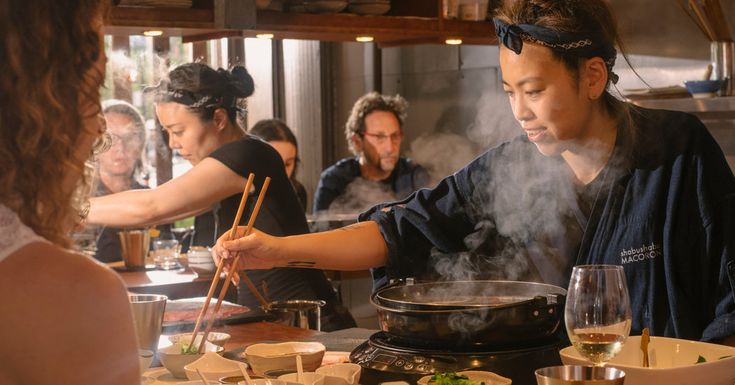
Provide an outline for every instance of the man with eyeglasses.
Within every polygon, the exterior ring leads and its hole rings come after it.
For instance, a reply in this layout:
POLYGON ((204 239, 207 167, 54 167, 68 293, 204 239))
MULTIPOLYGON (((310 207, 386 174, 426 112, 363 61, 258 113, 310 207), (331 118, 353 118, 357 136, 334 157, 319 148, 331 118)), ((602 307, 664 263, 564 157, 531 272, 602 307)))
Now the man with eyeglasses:
POLYGON ((359 98, 354 105, 345 127, 345 135, 351 150, 356 157, 345 158, 323 171, 314 197, 314 214, 326 210, 357 213, 377 203, 401 199, 418 189, 425 186, 429 181, 429 175, 425 169, 411 160, 400 156, 400 148, 403 137, 402 126, 406 118, 408 102, 400 95, 390 96, 382 95, 376 92, 371 92, 359 98))

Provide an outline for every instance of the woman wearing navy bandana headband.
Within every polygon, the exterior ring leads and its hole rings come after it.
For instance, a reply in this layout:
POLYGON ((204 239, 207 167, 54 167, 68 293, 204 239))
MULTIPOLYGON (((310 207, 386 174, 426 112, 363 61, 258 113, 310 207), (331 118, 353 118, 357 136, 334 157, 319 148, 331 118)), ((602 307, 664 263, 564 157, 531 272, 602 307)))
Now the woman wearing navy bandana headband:
POLYGON ((389 278, 414 277, 433 279, 506 279, 543 282, 566 287, 574 264, 607 264, 624 265, 633 307, 632 336, 648 327, 653 335, 735 344, 735 180, 719 147, 700 121, 690 114, 639 108, 615 98, 608 90, 617 77, 613 72, 616 42, 620 46, 614 19, 604 0, 518 0, 505 3, 494 19, 499 41, 499 55, 503 86, 523 135, 490 150, 431 189, 420 190, 405 200, 377 206, 360 215, 361 222, 345 229, 305 236, 278 238, 260 232, 232 241, 219 240, 215 251, 218 258, 231 259, 234 251, 244 251, 248 257, 240 260, 243 268, 262 268, 285 265, 293 260, 314 262, 317 268, 352 270, 385 265, 389 278), (444 275, 445 267, 463 265, 464 275, 444 275))
MULTIPOLYGON (((157 118, 169 138, 169 146, 194 165, 190 171, 153 189, 127 191, 92 199, 87 222, 119 227, 144 226, 167 223, 196 214, 193 245, 212 246, 219 237, 231 228, 241 200, 242 189, 249 174, 255 173, 254 187, 242 218, 243 223, 247 219, 266 176, 272 178, 268 191, 255 225, 282 236, 305 233, 309 231, 303 211, 285 171, 280 155, 268 143, 245 133, 238 123, 238 114, 242 113, 243 100, 254 92, 253 80, 244 67, 235 67, 230 71, 221 69, 215 70, 202 63, 188 63, 171 70, 165 80, 156 86, 146 88, 146 92, 153 95, 157 118)), ((355 326, 354 320, 339 302, 331 286, 322 270, 287 268, 241 272, 248 275, 254 283, 267 286, 269 300, 324 300, 321 323, 323 330, 333 330, 355 326)), ((238 288, 238 303, 257 309, 259 304, 242 281, 238 288)))

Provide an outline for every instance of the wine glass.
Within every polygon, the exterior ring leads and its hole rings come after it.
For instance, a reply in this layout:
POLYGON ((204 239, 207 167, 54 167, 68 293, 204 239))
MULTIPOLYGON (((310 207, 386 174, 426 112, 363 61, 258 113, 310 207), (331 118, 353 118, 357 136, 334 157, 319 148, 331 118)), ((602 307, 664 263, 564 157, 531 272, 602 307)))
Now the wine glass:
POLYGON ((565 309, 565 323, 568 335, 573 345, 580 354, 598 366, 602 366, 616 355, 621 349, 630 331, 631 325, 631 309, 628 290, 625 275, 622 266, 606 265, 580 265, 573 268, 567 295, 565 309))

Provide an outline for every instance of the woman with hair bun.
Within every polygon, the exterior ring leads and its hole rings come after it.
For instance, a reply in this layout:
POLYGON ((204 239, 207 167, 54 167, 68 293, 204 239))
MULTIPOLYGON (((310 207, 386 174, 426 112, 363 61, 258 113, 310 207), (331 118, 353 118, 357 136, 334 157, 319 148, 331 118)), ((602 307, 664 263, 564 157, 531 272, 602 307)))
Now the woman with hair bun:
MULTIPOLYGON (((246 223, 266 176, 272 179, 261 210, 255 223, 258 227, 283 236, 308 233, 305 216, 277 151, 265 142, 247 134, 238 124, 238 114, 244 112, 242 100, 254 92, 253 79, 244 67, 238 66, 229 71, 222 69, 215 70, 202 63, 188 63, 175 68, 156 86, 147 88, 146 92, 153 95, 157 118, 169 138, 169 146, 192 164, 193 168, 186 173, 153 189, 128 191, 92 199, 88 223, 115 226, 146 226, 170 222, 196 215, 193 245, 213 246, 218 237, 230 229, 236 215, 247 177, 251 172, 257 176, 241 222, 246 223)), ((275 269, 243 272, 260 287, 263 282, 267 287, 269 300, 320 299, 328 303, 322 309, 322 326, 325 331, 354 326, 354 320, 339 302, 330 284, 321 270, 293 268, 275 269)), ((252 308, 259 307, 258 302, 242 282, 238 288, 238 302, 252 308)))

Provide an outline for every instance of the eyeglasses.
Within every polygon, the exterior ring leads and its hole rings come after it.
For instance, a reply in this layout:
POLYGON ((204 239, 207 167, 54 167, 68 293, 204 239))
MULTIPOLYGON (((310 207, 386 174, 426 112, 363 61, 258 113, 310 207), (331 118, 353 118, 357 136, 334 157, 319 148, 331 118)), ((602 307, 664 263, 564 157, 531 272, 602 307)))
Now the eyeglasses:
POLYGON ((364 133, 361 135, 374 138, 376 143, 380 144, 385 143, 389 138, 392 143, 396 143, 400 142, 403 138, 403 132, 397 132, 390 135, 380 134, 376 134, 364 133))
POLYGON ((121 144, 127 148, 133 146, 137 146, 141 144, 141 139, 138 133, 132 132, 131 133, 120 135, 113 133, 109 133, 111 140, 111 147, 117 144, 121 144))

